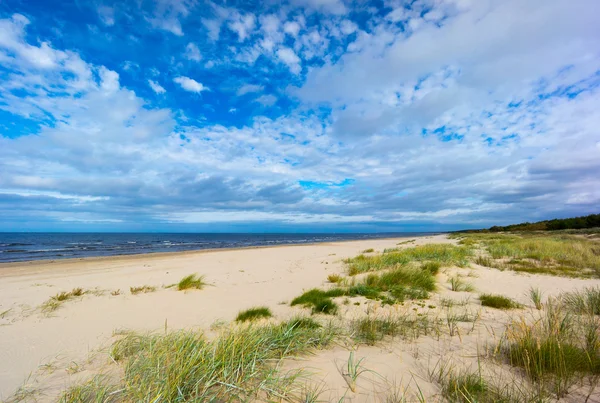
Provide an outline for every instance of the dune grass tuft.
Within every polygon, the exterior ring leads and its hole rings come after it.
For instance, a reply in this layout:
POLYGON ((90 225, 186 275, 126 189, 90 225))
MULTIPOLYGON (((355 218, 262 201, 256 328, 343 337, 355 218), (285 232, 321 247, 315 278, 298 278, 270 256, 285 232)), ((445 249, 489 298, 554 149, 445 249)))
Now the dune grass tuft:
POLYGON ((511 365, 522 368, 530 380, 559 399, 567 395, 575 384, 582 384, 584 380, 595 379, 597 384, 600 373, 600 322, 597 316, 588 313, 576 316, 557 301, 547 301, 544 311, 540 311, 540 318, 532 322, 524 319, 519 319, 512 322, 507 329, 505 340, 500 344, 500 349, 511 365))
POLYGON ((543 295, 542 291, 538 288, 534 287, 530 287, 529 292, 529 296, 534 305, 537 310, 541 310, 543 306, 542 301, 543 295))
POLYGON ((511 299, 505 296, 500 295, 488 294, 481 294, 479 297, 482 305, 485 306, 503 310, 521 308, 522 305, 511 299))
POLYGON ((156 287, 152 286, 145 285, 141 286, 135 287, 130 287, 130 290, 131 294, 136 295, 140 293, 149 293, 154 292, 156 291, 156 287))
POLYGON ((329 274, 327 278, 329 282, 334 283, 339 283, 342 281, 343 277, 338 274, 329 274))
MULTIPOLYGON (((141 402, 162 401, 166 402, 237 401, 253 401, 259 394, 264 401, 279 401, 295 385, 301 374, 297 372, 280 372, 278 362, 284 358, 306 354, 311 350, 326 347, 336 338, 337 330, 330 326, 321 326, 311 319, 295 318, 279 324, 254 325, 240 328, 226 328, 213 339, 208 340, 201 333, 193 331, 180 331, 171 333, 146 335, 132 333, 125 336, 114 344, 110 355, 116 362, 121 363, 123 378, 119 381, 120 390, 114 394, 114 401, 141 402)), ((80 400, 65 400, 65 403, 75 402, 80 400)), ((110 389, 110 385, 103 385, 104 389, 110 389)))
POLYGON ((404 266, 410 263, 436 262, 442 266, 450 266, 454 265, 464 267, 468 265, 469 258, 472 253, 469 247, 446 244, 427 244, 419 246, 403 249, 398 249, 388 250, 387 253, 369 256, 362 254, 352 258, 344 260, 348 268, 348 274, 353 275, 369 272, 390 269, 399 266, 404 266))
POLYGON ((263 318, 268 318, 272 317, 272 313, 268 307, 254 307, 241 312, 236 316, 236 321, 241 322, 251 321, 263 318))
POLYGON ((49 313, 54 311, 61 307, 63 303, 73 298, 82 296, 88 292, 78 287, 69 292, 61 292, 51 297, 41 305, 42 312, 49 313))
POLYGON ((473 285, 469 283, 464 281, 462 277, 458 275, 457 275, 450 277, 449 281, 451 288, 452 291, 459 292, 471 292, 475 290, 474 286, 473 285))
POLYGON ((359 341, 369 345, 373 345, 382 340, 387 336, 396 337, 400 337, 404 339, 415 339, 422 335, 427 335, 438 331, 437 323, 425 315, 413 315, 409 314, 401 315, 390 315, 379 317, 371 315, 352 321, 351 324, 352 335, 359 341))
POLYGON ((191 274, 181 279, 177 285, 177 289, 181 291, 191 289, 203 289, 206 284, 204 281, 205 276, 199 276, 196 274, 191 274))
POLYGON ((600 287, 589 287, 579 291, 570 292, 563 294, 561 299, 568 309, 575 313, 582 314, 600 315, 600 287))
POLYGON ((374 251, 374 249, 373 248, 369 248, 364 250, 363 249, 362 253, 373 253, 374 251))

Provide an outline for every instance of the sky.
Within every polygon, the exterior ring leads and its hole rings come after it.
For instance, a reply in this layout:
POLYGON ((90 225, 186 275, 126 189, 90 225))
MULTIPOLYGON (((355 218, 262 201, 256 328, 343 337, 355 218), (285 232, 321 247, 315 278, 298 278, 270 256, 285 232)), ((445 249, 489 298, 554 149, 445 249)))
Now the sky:
POLYGON ((330 0, 248 1, 158 0, 114 1, 105 0, 0 0, 0 231, 127 231, 312 232, 433 231, 483 227, 600 212, 600 3, 596 0, 410 0, 358 1, 330 0))

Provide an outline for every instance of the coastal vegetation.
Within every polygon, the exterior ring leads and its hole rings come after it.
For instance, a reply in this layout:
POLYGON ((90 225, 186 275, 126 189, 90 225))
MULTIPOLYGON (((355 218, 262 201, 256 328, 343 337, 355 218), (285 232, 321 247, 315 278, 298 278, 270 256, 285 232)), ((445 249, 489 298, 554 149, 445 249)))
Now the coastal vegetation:
POLYGON ((344 261, 347 265, 349 275, 354 276, 358 274, 389 269, 398 266, 406 266, 410 264, 421 263, 435 263, 441 267, 453 266, 464 267, 468 265, 471 254, 471 249, 466 246, 457 246, 450 244, 428 244, 409 248, 402 249, 394 248, 385 250, 383 254, 372 255, 368 256, 362 254, 344 261))
POLYGON ((205 338, 201 333, 193 331, 182 331, 164 334, 127 334, 113 345, 111 355, 114 361, 119 364, 123 372, 123 378, 115 380, 108 377, 98 377, 68 389, 59 400, 64 403, 78 402, 201 401, 246 401, 253 397, 268 400, 282 399, 289 400, 301 394, 300 382, 303 371, 281 371, 277 363, 287 358, 305 355, 316 349, 324 348, 331 344, 337 336, 337 330, 329 325, 320 325, 310 319, 299 317, 282 323, 228 328, 211 340, 205 338))
POLYGON ((63 303, 74 298, 83 296, 83 295, 88 292, 82 289, 78 287, 73 289, 69 292, 61 292, 51 297, 41 305, 41 310, 45 313, 49 313, 54 311, 61 307, 63 303))
POLYGON ((268 307, 254 307, 256 308, 251 308, 241 312, 237 315, 236 320, 238 322, 242 322, 251 321, 263 318, 267 318, 272 317, 272 313, 268 307))
POLYGON ((503 270, 507 269, 521 272, 549 274, 571 277, 587 277, 600 278, 600 244, 597 240, 587 239, 576 235, 568 234, 541 233, 497 234, 485 233, 462 233, 452 235, 464 247, 469 247, 479 251, 479 255, 475 260, 476 264, 503 270))
POLYGON ((142 285, 144 286, 130 287, 130 291, 132 295, 136 295, 140 293, 149 293, 154 292, 156 291, 156 287, 147 285, 142 285))
POLYGON ((479 296, 480 303, 481 301, 482 306, 492 307, 493 308, 506 310, 509 309, 521 308, 521 305, 515 301, 507 297, 502 295, 488 294, 483 294, 479 296))
POLYGON ((205 277, 203 276, 199 276, 196 274, 191 274, 181 279, 177 285, 177 288, 179 291, 192 289, 196 289, 200 290, 203 289, 206 284, 204 281, 205 277))

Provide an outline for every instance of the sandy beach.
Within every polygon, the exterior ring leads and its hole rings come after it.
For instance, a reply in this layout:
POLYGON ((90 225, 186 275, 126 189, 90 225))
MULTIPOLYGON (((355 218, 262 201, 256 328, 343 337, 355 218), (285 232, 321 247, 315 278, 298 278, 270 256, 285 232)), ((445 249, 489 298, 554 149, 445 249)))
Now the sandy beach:
MULTIPOLYGON (((307 289, 326 286, 328 274, 345 272, 343 260, 371 247, 376 251, 394 247, 407 239, 378 239, 309 245, 129 256, 123 257, 0 265, 0 396, 6 400, 21 386, 21 391, 42 389, 36 393, 36 401, 54 401, 61 390, 93 373, 95 364, 89 359, 110 344, 114 334, 125 330, 156 331, 199 328, 209 333, 216 323, 231 322, 240 310, 259 305, 268 306, 278 321, 307 310, 289 306, 289 301, 307 289), (92 291, 63 305, 49 314, 41 311, 40 306, 52 296, 78 287, 92 291), (209 285, 205 289, 180 292, 166 286, 176 283, 184 276, 195 273, 204 276, 209 285), (155 292, 132 295, 129 288, 144 285, 156 287, 155 292)), ((367 375, 362 382, 372 382, 348 401, 371 401, 378 392, 377 381, 382 375, 390 381, 406 384, 419 380, 419 388, 434 397, 437 387, 426 378, 428 356, 444 357, 454 354, 467 358, 484 341, 497 338, 510 313, 482 308, 474 297, 468 304, 480 318, 476 331, 467 332, 460 338, 427 338, 414 343, 397 342, 385 347, 363 346, 357 352, 378 376, 367 375)), ((475 266, 475 269, 451 268, 438 275, 439 288, 430 305, 438 305, 439 299, 450 295, 454 298, 470 297, 470 292, 451 292, 445 282, 456 271, 467 276, 478 292, 500 293, 528 305, 527 291, 533 284, 543 290, 545 296, 593 285, 600 285, 600 280, 568 279, 550 276, 527 275, 475 266)), ((317 378, 327 384, 329 399, 337 398, 344 393, 345 383, 336 371, 339 361, 347 358, 348 349, 336 347, 290 365, 314 368, 317 378)), ((400 248, 431 243, 456 243, 445 235, 418 237, 400 248)), ((377 303, 364 301, 343 307, 342 316, 351 317, 371 308, 377 303)))

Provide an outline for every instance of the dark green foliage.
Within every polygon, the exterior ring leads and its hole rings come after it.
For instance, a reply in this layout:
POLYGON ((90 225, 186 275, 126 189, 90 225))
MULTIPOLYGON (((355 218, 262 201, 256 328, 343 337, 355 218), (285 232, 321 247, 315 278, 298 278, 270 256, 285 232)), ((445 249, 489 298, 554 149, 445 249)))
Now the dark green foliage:
POLYGON ((241 322, 250 321, 262 318, 268 318, 273 316, 269 308, 265 307, 256 307, 240 312, 237 316, 235 321, 241 322))
POLYGON ((541 231, 546 230, 551 231, 555 230, 576 229, 596 228, 600 226, 600 214, 590 214, 592 215, 562 219, 555 219, 531 223, 527 222, 519 224, 504 226, 494 226, 489 229, 490 232, 500 232, 523 231, 541 231))
POLYGON ((482 305, 498 309, 509 309, 520 308, 521 305, 515 301, 507 297, 500 295, 486 294, 482 294, 479 298, 482 305))

